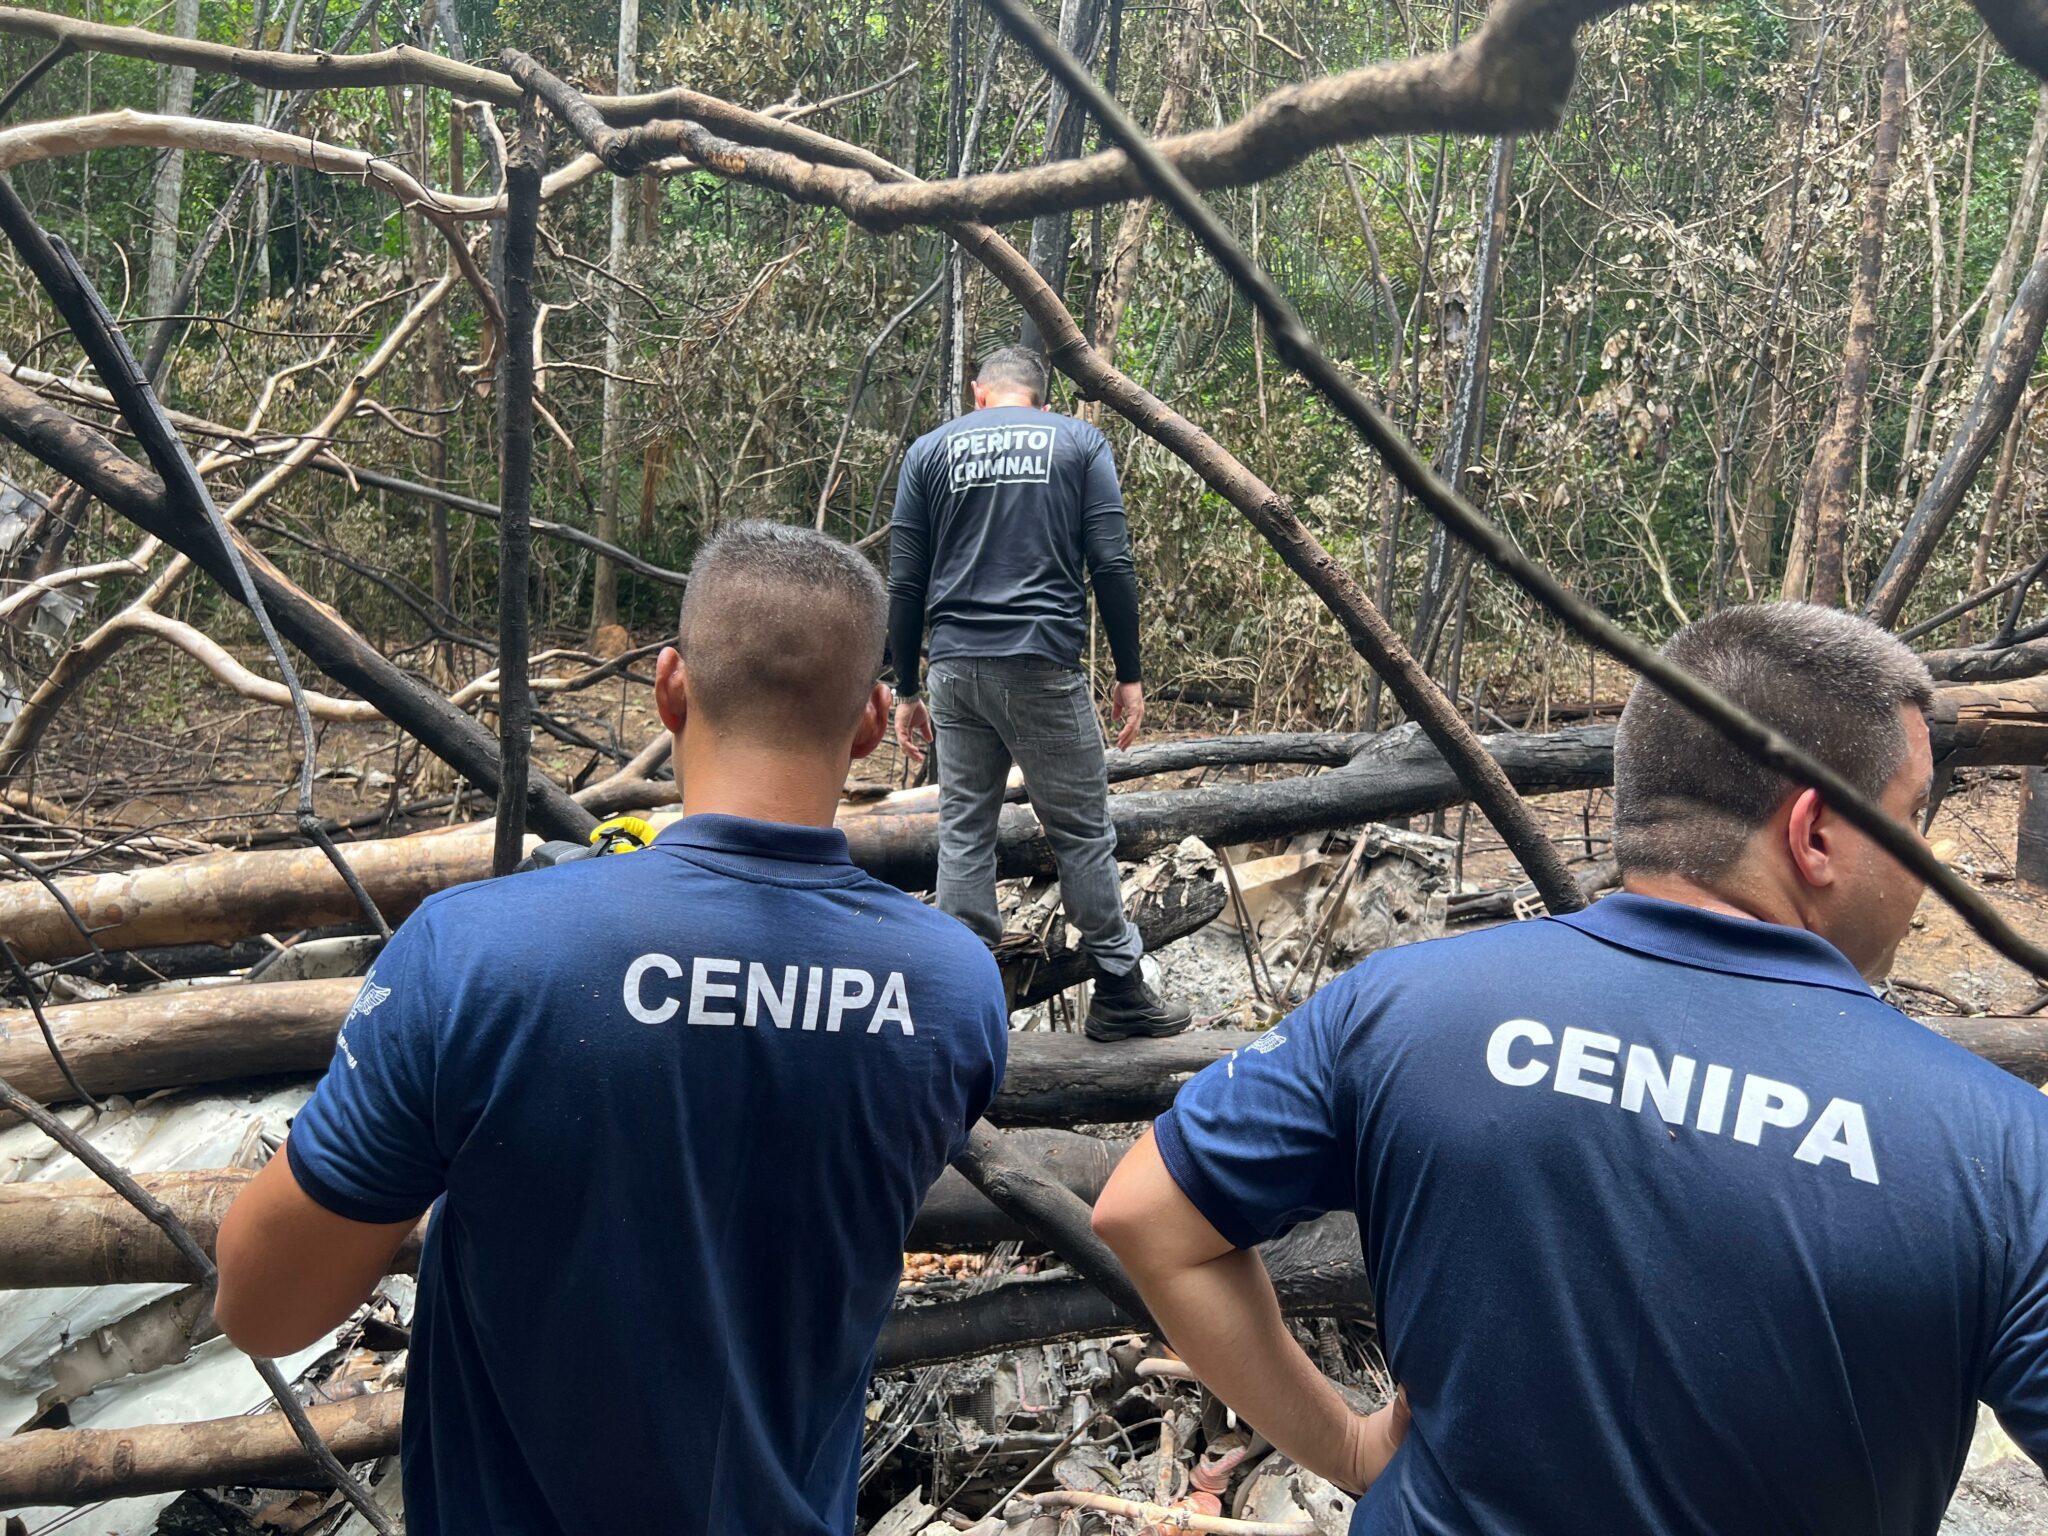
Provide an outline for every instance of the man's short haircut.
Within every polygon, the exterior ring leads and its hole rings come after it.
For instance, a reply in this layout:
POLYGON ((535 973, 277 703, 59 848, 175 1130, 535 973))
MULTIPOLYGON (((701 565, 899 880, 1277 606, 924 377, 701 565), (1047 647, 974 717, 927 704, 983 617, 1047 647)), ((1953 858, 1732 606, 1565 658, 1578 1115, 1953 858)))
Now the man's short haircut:
POLYGON ((675 643, 686 665, 691 704, 717 732, 798 748, 838 748, 851 735, 881 669, 886 632, 887 598, 881 578, 867 560, 850 546, 812 530, 761 520, 731 523, 700 548, 691 567, 675 643))
POLYGON ((1033 405, 1043 405, 1047 398, 1049 375, 1045 358, 1037 352, 1021 346, 1006 346, 992 353, 981 362, 975 381, 988 389, 1024 389, 1030 391, 1033 405))
MULTIPOLYGON (((1858 615, 1812 604, 1791 602, 1731 607, 1681 629, 1662 653, 1840 774, 1874 801, 1898 771, 1908 747, 1898 711, 1908 703, 1926 711, 1934 695, 1926 666, 1899 640, 1858 615)), ((1698 881, 1713 881, 1737 861, 1755 830, 1767 822, 1795 786, 1760 764, 1646 679, 1638 682, 1621 716, 1614 753, 1614 853, 1622 873, 1672 873, 1698 881)))

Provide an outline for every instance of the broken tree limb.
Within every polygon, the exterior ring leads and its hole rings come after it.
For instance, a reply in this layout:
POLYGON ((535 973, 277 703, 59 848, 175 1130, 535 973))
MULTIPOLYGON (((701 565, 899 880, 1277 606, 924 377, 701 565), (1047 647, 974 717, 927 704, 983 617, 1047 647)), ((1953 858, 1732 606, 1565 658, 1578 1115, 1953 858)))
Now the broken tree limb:
MULTIPOLYGON (((274 1075, 317 1075, 331 1060, 335 1035, 360 982, 346 978, 175 989, 45 1008, 52 1033, 88 1092, 126 1094, 274 1075)), ((1112 1123, 1147 1118, 1162 1111, 1188 1076, 1246 1042, 1235 1030, 1200 1030, 1167 1040, 1122 1042, 1112 1048, 1066 1032, 1022 1032, 1012 1035, 1008 1070, 988 1118, 997 1124, 1053 1126, 1112 1123)), ((2048 1082, 2048 1021, 1929 1018, 1928 1025, 2014 1074, 2048 1082)), ((69 1091, 26 1011, 0 1011, 0 1071, 33 1096, 60 1102, 69 1091)))
MULTIPOLYGON (((39 1289, 189 1280, 186 1260, 161 1232, 109 1187, 92 1179, 0 1184, 0 1289, 39 1289)), ((948 1169, 928 1193, 906 1239, 911 1251, 981 1248, 1031 1235, 1017 1220, 997 1207, 959 1172, 948 1169)), ((1130 1143, 1054 1129, 1028 1129, 1004 1133, 1005 1147, 1034 1177, 1054 1182, 1091 1205, 1130 1143)), ((220 1168, 135 1175, 139 1185, 177 1217, 204 1251, 213 1253, 220 1223, 241 1188, 256 1175, 252 1168, 220 1168)), ((392 1273, 414 1273, 425 1229, 425 1219, 392 1260, 392 1273)))
MULTIPOLYGON (((1309 777, 1113 795, 1109 803, 1121 859, 1135 860, 1194 835, 1212 846, 1345 827, 1460 802, 1468 791, 1413 726, 1379 735, 1349 768, 1309 777)), ((353 912, 339 883, 296 849, 219 854, 118 874, 75 877, 58 883, 107 950, 196 942, 232 942, 255 932, 282 932, 346 921, 353 912)), ((489 875, 489 823, 349 846, 351 865, 385 911, 395 918, 409 912, 433 890, 489 875)), ((1611 779, 1612 727, 1542 736, 1509 733, 1490 740, 1500 772, 1541 791, 1595 787, 1611 779)), ((841 822, 855 863, 902 889, 929 889, 936 875, 937 815, 844 815, 841 822)), ((80 936, 50 895, 37 885, 0 883, 0 926, 26 962, 80 953, 80 936)), ((1053 875, 1056 866, 1033 813, 1026 806, 1006 806, 999 825, 998 867, 1006 876, 1053 875)), ((2048 756, 2048 718, 2044 718, 2042 748, 2048 756)))
MULTIPOLYGON (((113 625, 158 638, 188 654, 236 696, 258 702, 290 708, 293 699, 286 685, 248 670, 229 652, 198 629, 148 608, 133 607, 114 617, 113 625)), ((304 698, 312 718, 324 721, 363 721, 383 718, 374 705, 362 700, 344 699, 309 691, 304 698)))
MULTIPOLYGON (((497 785, 496 743, 477 722, 401 670, 246 544, 242 553, 276 626, 328 676, 368 701, 469 780, 489 789, 497 785)), ((166 502, 161 480, 121 453, 105 437, 47 403, 12 378, 0 374, 0 435, 63 475, 78 482, 114 510, 187 555, 235 597, 235 578, 212 531, 180 517, 166 502)), ((597 820, 542 775, 530 787, 532 820, 549 835, 582 840, 597 820)))
POLYGON ((1090 1204, 1034 1164, 1024 1146, 1010 1143, 1008 1133, 996 1131, 984 1121, 970 1128, 968 1144, 952 1165, 994 1205, 1012 1218, 1107 1297, 1129 1323, 1151 1333, 1158 1330, 1136 1288, 1113 1253, 1092 1230, 1090 1204))
MULTIPOLYGON (((1276 732, 1167 741, 1121 751, 1112 749, 1105 753, 1106 778, 1111 783, 1197 769, 1289 765, 1341 768, 1373 742, 1374 732, 1276 732)), ((622 772, 606 783, 578 792, 578 800, 600 816, 677 804, 681 790, 673 779, 650 779, 622 772)), ((871 800, 850 800, 842 810, 843 815, 891 815, 935 812, 940 801, 937 784, 893 792, 871 800)), ((1013 769, 1005 800, 1016 804, 1027 798, 1021 774, 1013 769)))

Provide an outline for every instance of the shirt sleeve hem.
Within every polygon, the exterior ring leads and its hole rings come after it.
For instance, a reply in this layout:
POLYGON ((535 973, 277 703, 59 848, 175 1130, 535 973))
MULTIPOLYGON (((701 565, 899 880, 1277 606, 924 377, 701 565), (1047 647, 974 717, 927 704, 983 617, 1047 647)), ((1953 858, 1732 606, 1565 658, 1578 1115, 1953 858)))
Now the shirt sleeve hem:
POLYGON ((284 1148, 290 1169, 301 1190, 316 1203, 332 1213, 345 1219, 367 1224, 384 1225, 417 1219, 431 1205, 431 1201, 396 1204, 366 1201, 339 1188, 316 1171, 289 1135, 284 1148))
POLYGON ((1173 1109, 1154 1122, 1155 1143, 1168 1172, 1192 1204, 1225 1240, 1241 1250, 1256 1247, 1261 1239, 1236 1206, 1203 1170, 1187 1143, 1173 1109))

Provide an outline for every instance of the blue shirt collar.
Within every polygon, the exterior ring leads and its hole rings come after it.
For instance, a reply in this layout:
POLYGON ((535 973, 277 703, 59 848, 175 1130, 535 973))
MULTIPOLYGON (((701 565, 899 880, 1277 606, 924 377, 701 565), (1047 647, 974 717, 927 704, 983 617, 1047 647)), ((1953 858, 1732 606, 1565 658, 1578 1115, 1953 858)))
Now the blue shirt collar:
POLYGON ((713 853, 776 859, 819 865, 851 865, 848 840, 838 828, 778 823, 722 814, 701 813, 678 819, 656 837, 656 846, 690 848, 713 853))
POLYGON ((1549 918, 1622 948, 1687 965, 1734 975, 1828 987, 1870 996, 1875 994, 1853 965, 1832 943, 1809 931, 1753 919, 1730 916, 1671 901, 1619 891, 1577 912, 1549 918))

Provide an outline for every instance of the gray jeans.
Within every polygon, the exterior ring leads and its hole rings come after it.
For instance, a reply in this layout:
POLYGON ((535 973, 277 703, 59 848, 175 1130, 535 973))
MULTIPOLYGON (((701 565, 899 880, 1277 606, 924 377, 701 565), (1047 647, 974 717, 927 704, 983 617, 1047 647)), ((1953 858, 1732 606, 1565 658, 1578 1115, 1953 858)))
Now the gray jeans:
POLYGON ((938 905, 993 945, 1003 931, 996 905, 996 842, 1007 776, 1013 762, 1021 769, 1028 796, 1054 853, 1067 921, 1082 933, 1083 948, 1101 968, 1120 975, 1133 970, 1143 953, 1142 939, 1124 912, 1110 819, 1102 735, 1085 674, 1036 657, 940 659, 928 668, 928 704, 937 736, 940 789, 938 905))

